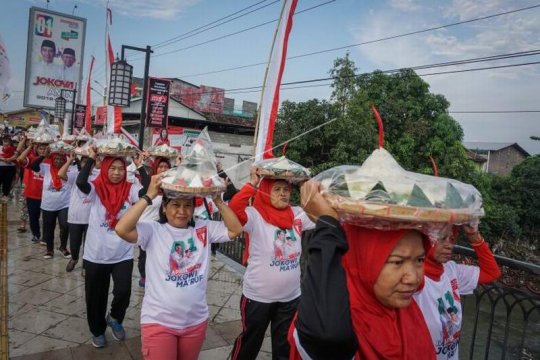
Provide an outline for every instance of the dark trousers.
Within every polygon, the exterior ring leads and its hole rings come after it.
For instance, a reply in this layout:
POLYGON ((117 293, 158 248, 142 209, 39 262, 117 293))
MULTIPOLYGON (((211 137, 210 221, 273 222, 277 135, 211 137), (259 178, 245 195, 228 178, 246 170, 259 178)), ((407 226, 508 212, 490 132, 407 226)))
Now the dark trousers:
POLYGON ((242 295, 240 304, 240 308, 243 328, 241 333, 236 340, 231 355, 231 360, 255 360, 259 352, 263 342, 266 330, 269 324, 271 325, 272 359, 277 360, 285 360, 289 358, 289 353, 290 347, 287 338, 289 328, 297 308, 299 298, 286 302, 264 303, 251 300, 242 295))
POLYGON ((73 260, 78 260, 81 246, 81 244, 84 244, 86 233, 88 228, 88 224, 76 224, 68 223, 69 233, 70 249, 71 255, 73 260))
POLYGON ((138 269, 141 278, 145 278, 145 271, 146 255, 146 251, 142 250, 142 249, 139 245, 138 269))
POLYGON ((120 323, 122 323, 127 309, 129 305, 131 292, 131 281, 133 266, 133 259, 113 264, 100 264, 84 260, 85 276, 85 291, 87 315, 87 320, 91 333, 95 336, 99 336, 104 334, 107 326, 106 319, 106 314, 110 281, 111 275, 113 280, 113 299, 111 305, 110 315, 120 323))
POLYGON ((66 208, 56 211, 52 211, 42 210, 43 218, 43 239, 47 244, 47 251, 54 251, 54 233, 56 225, 56 221, 58 220, 60 231, 60 248, 65 249, 67 246, 67 242, 69 233, 67 220, 68 212, 68 208, 66 208))
POLYGON ((30 228, 33 236, 40 240, 41 237, 41 232, 40 225, 39 221, 41 213, 41 199, 26 198, 27 207, 28 211, 30 228))
POLYGON ((16 170, 15 166, 0 166, 0 186, 2 186, 2 193, 4 196, 8 196, 10 194, 11 188, 12 183, 16 172, 16 170))

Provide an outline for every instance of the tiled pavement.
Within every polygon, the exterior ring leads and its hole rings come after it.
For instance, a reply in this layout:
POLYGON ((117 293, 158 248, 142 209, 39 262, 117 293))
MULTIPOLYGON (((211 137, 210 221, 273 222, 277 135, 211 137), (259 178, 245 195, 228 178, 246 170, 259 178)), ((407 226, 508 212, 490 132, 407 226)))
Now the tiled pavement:
MULTIPOLYGON (((8 203, 8 237, 9 347, 10 357, 17 360, 44 359, 141 359, 140 344, 140 307, 145 290, 138 288, 138 273, 136 265, 133 272, 131 301, 124 322, 127 334, 126 342, 118 342, 113 339, 109 328, 106 334, 108 343, 105 349, 95 349, 90 344, 91 336, 87 326, 84 296, 84 279, 81 275, 81 261, 72 273, 68 273, 64 270, 68 260, 64 259, 58 251, 50 261, 43 259, 44 247, 31 242, 29 233, 19 234, 15 199, 8 203)), ((241 328, 239 306, 241 287, 242 268, 219 253, 211 262, 207 299, 210 311, 210 322, 200 359, 227 359, 233 343, 241 328)), ((270 339, 266 337, 259 359, 271 359, 270 339)))

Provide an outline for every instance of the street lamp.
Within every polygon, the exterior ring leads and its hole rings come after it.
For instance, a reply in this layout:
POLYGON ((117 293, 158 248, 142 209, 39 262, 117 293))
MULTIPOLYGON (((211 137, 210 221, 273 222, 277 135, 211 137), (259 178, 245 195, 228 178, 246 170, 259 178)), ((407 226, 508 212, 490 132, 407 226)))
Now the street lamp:
POLYGON ((140 123, 139 134, 139 147, 142 151, 144 140, 144 133, 146 114, 146 96, 148 89, 148 80, 149 74, 150 56, 153 52, 150 46, 146 46, 146 48, 140 48, 126 45, 122 45, 121 52, 121 59, 112 64, 109 91, 108 104, 114 106, 130 106, 130 95, 133 67, 126 62, 124 57, 125 49, 144 52, 145 54, 145 64, 143 90, 141 101, 140 123))
POLYGON ((130 106, 130 92, 133 70, 133 66, 129 65, 125 60, 120 60, 113 63, 111 67, 111 77, 109 87, 109 91, 108 104, 112 106, 117 106, 126 107, 130 106))
POLYGON ((66 99, 61 95, 55 99, 55 117, 58 119, 62 119, 65 117, 66 107, 66 99))
POLYGON ((75 113, 75 105, 77 89, 70 90, 66 89, 61 89, 61 95, 55 99, 55 117, 58 119, 64 119, 66 111, 66 105, 67 101, 64 93, 72 93, 72 102, 71 119, 69 129, 69 133, 73 135, 73 129, 75 113))

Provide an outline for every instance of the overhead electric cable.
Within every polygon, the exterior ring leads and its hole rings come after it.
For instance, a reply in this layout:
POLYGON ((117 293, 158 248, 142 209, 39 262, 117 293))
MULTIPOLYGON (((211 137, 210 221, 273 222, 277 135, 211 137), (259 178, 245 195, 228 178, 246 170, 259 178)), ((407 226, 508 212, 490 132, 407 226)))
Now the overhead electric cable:
MULTIPOLYGON (((266 22, 243 29, 235 32, 224 35, 202 42, 185 47, 153 55, 152 58, 154 58, 172 54, 211 43, 217 41, 255 29, 278 21, 280 19, 275 19, 266 22)), ((335 2, 338 0, 330 0, 313 6, 294 13, 295 16, 335 2)), ((132 61, 136 61, 144 59, 144 57, 140 57, 132 59, 132 61)))
MULTIPOLYGON (((540 4, 517 9, 499 13, 489 15, 467 20, 447 24, 443 25, 400 34, 388 36, 380 38, 333 48, 310 52, 293 56, 287 57, 287 60, 295 59, 326 53, 374 43, 386 41, 409 36, 455 26, 493 18, 533 9, 540 7, 540 4)), ((258 62, 256 63, 233 67, 210 71, 201 73, 184 75, 180 76, 183 78, 199 76, 236 70, 263 65, 264 65, 268 62, 258 62)))
POLYGON ((219 22, 244 11, 260 4, 269 0, 264 0, 250 6, 244 8, 231 14, 199 27, 169 39, 153 45, 151 46, 155 49, 158 49, 162 47, 168 46, 179 41, 195 36, 199 34, 223 25, 231 22, 235 20, 248 15, 277 3, 281 0, 276 0, 268 4, 266 4, 260 7, 222 22, 219 22))

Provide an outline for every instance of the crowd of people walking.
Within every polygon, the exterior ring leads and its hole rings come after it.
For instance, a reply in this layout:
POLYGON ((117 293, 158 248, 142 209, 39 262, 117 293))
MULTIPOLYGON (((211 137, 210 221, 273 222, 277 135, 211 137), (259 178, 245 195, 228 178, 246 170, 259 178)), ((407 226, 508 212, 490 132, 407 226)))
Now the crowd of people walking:
POLYGON ((345 222, 320 192, 319 183, 311 180, 300 185, 301 207, 291 204, 292 184, 286 180, 263 177, 255 165, 246 184, 237 192, 223 170, 218 173, 228 185, 226 193, 212 197, 172 196, 161 188, 164 173, 179 164, 162 157, 100 155, 90 146, 86 156, 51 152, 47 144, 34 143, 21 132, 16 145, 9 134, 3 136, 0 151, 0 183, 3 201, 7 201, 14 183, 21 181, 23 198, 19 203, 21 233, 30 230, 29 241, 44 245, 44 259, 53 259, 56 251, 67 260, 65 270, 72 273, 82 256, 87 320, 93 346, 99 349, 107 345, 105 330, 110 327, 114 338, 120 342, 127 337, 122 324, 130 303, 134 254, 138 252, 139 285, 145 290, 141 311, 141 350, 145 359, 198 359, 205 337, 209 315, 206 294, 210 260, 217 244, 235 240, 244 231, 249 237, 247 264, 240 303, 242 329, 235 342, 230 355, 233 360, 257 359, 268 327, 270 327, 272 359, 457 359, 462 325, 462 296, 471 293, 478 285, 495 281, 501 274, 488 245, 479 232, 477 223, 463 225, 461 229, 478 255, 479 266, 455 264, 450 258, 460 227, 455 226, 439 233, 437 238, 414 229, 373 229, 345 222), (313 231, 304 249, 301 239, 305 230, 313 231), (305 268, 300 267, 302 251, 307 252, 305 268), (113 300, 108 310, 108 300, 111 278, 113 300), (129 165, 136 168, 135 176, 129 176, 129 165), (211 220, 213 212, 220 214, 220 221, 211 220), (60 241, 55 244, 56 224, 60 241))

